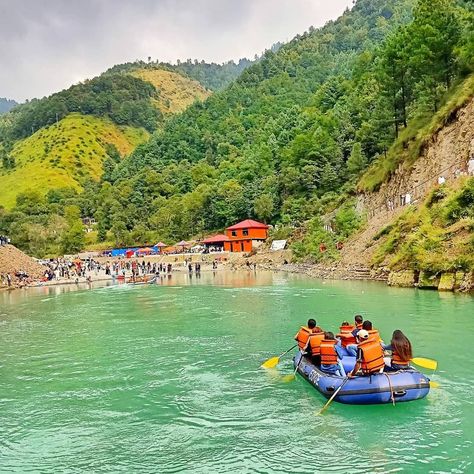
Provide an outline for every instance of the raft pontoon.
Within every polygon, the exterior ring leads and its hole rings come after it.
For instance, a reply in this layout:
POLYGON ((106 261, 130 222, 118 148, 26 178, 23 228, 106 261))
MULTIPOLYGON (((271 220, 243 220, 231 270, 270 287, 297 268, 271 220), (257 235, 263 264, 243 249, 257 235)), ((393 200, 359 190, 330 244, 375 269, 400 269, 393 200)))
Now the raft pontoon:
MULTIPOLYGON (((379 373, 368 376, 359 376, 348 380, 336 396, 334 400, 341 403, 350 404, 379 404, 397 402, 406 402, 426 397, 430 389, 429 378, 410 366, 409 369, 397 371, 379 373)), ((307 358, 299 352, 294 359, 294 364, 300 374, 321 393, 327 398, 331 397, 344 381, 345 377, 328 374, 322 371, 307 358)), ((355 357, 344 356, 343 363, 346 373, 350 372, 355 364, 355 357)))

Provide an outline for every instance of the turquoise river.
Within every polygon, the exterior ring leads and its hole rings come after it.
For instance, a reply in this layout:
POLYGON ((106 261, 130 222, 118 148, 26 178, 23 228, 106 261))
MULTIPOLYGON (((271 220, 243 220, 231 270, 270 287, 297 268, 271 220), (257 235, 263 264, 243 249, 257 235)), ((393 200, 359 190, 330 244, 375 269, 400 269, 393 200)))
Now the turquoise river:
POLYGON ((474 472, 473 457, 474 416, 473 373, 474 298, 465 295, 390 288, 382 284, 367 282, 326 282, 287 274, 242 271, 205 273, 198 279, 179 273, 154 285, 140 286, 53 287, 0 293, 0 472, 65 473, 254 473, 377 473, 463 473, 474 472), (341 321, 359 312, 372 321, 387 341, 394 329, 400 328, 411 338, 416 356, 437 359, 440 368, 431 377, 441 385, 421 401, 380 406, 350 406, 333 403, 323 416, 316 415, 326 400, 301 377, 288 384, 281 377, 292 372, 291 357, 284 358, 276 371, 269 372, 259 367, 262 361, 291 347, 296 329, 310 317, 316 317, 323 328, 336 329, 341 321))

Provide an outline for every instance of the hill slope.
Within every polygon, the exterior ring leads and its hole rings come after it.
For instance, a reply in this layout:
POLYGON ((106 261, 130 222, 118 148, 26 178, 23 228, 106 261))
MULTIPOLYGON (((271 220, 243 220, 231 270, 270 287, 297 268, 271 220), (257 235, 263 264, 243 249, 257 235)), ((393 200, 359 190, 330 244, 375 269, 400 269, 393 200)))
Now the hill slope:
POLYGON ((66 188, 81 189, 84 182, 90 179, 97 181, 102 176, 104 162, 109 156, 111 144, 122 156, 128 155, 139 143, 145 142, 149 133, 143 129, 127 126, 119 126, 107 119, 73 113, 60 120, 57 124, 42 128, 29 137, 17 142, 10 153, 16 162, 13 169, 0 168, 0 203, 7 208, 14 207, 16 196, 25 192, 37 192, 44 194, 53 189, 66 188))
POLYGON ((98 181, 102 176, 105 168, 113 167, 113 161, 130 154, 137 145, 146 141, 149 135, 147 130, 153 130, 168 116, 182 111, 195 101, 207 98, 211 94, 196 82, 173 71, 156 70, 136 70, 130 73, 130 80, 122 75, 106 75, 76 86, 47 98, 21 106, 3 119, 3 134, 4 154, 7 158, 0 169, 0 205, 9 208, 13 207, 16 197, 23 192, 38 192, 43 195, 53 189, 70 187, 80 192, 85 181, 92 179, 98 181))
MULTIPOLYGON (((145 144, 139 146, 98 184, 89 186, 80 199, 42 202, 41 212, 34 214, 24 205, 17 206, 11 216, 0 221, 6 230, 14 228, 9 218, 22 223, 21 240, 30 246, 27 231, 32 224, 47 227, 58 212, 58 205, 77 205, 76 214, 97 219, 99 241, 112 234, 118 246, 158 239, 172 241, 221 228, 239 219, 255 218, 280 225, 275 234, 283 238, 292 237, 296 257, 315 262, 337 259, 336 243, 347 239, 363 225, 364 217, 357 202, 357 182, 366 169, 397 156, 408 161, 418 156, 423 140, 417 140, 418 132, 431 133, 423 127, 456 96, 457 87, 474 69, 474 33, 472 13, 453 0, 358 0, 352 9, 319 30, 312 29, 298 36, 275 52, 267 51, 261 60, 246 69, 236 81, 203 102, 193 104, 181 114, 168 119, 145 144), (327 252, 320 252, 320 243, 327 243, 327 252)), ((389 172, 381 181, 391 178, 389 172)))
POLYGON ((149 69, 139 69, 131 71, 130 74, 152 84, 157 89, 158 97, 153 101, 162 114, 167 115, 183 112, 189 106, 193 104, 196 100, 203 101, 211 95, 210 91, 205 90, 203 86, 196 81, 183 76, 177 73, 165 70, 147 68, 149 69))

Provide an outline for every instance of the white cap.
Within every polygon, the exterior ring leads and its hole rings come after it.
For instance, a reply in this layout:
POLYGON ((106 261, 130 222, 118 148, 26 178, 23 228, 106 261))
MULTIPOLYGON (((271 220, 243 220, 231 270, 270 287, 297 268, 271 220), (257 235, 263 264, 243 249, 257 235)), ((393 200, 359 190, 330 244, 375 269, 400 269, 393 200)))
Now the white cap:
POLYGON ((369 334, 367 330, 362 329, 358 331, 357 336, 360 340, 361 339, 365 340, 369 338, 369 334))

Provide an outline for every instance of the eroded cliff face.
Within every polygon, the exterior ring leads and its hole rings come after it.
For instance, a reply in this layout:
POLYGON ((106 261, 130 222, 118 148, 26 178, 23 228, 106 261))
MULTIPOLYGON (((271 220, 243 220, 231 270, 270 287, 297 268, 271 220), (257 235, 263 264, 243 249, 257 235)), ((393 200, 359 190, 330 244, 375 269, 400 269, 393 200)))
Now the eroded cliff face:
POLYGON ((389 181, 381 186, 378 192, 362 194, 358 199, 359 210, 367 212, 369 220, 382 213, 393 210, 408 203, 412 203, 425 197, 432 188, 444 179, 448 182, 462 175, 467 174, 469 158, 474 156, 474 97, 462 108, 457 111, 451 119, 452 121, 433 136, 429 143, 425 145, 420 156, 410 168, 402 162, 389 181))
MULTIPOLYGON (((362 230, 348 240, 341 254, 340 260, 336 265, 339 270, 364 269, 372 275, 388 279, 389 284, 400 286, 422 286, 419 273, 410 269, 405 270, 398 268, 398 272, 391 272, 389 266, 391 256, 387 255, 384 261, 374 266, 374 257, 384 240, 377 237, 381 230, 396 220, 409 205, 415 205, 422 202, 432 189, 444 181, 454 188, 466 181, 462 177, 468 174, 468 161, 474 157, 474 97, 468 103, 453 114, 449 124, 438 131, 424 147, 418 159, 410 166, 402 163, 388 182, 384 183, 377 192, 361 194, 358 197, 358 210, 367 215, 367 223, 362 230), (409 279, 404 277, 409 273, 409 279)), ((440 284, 432 286, 439 289, 469 291, 474 290, 474 274, 456 274, 456 279, 451 272, 450 275, 434 274, 440 284)), ((457 247, 455 236, 451 242, 447 242, 447 246, 457 247)))

